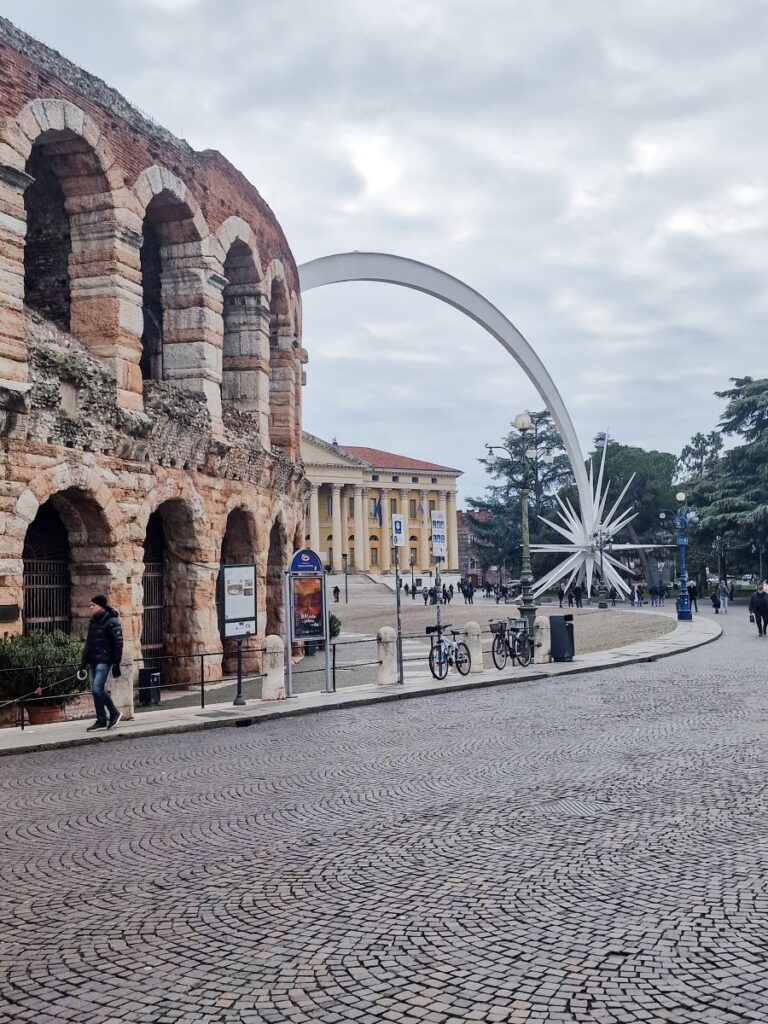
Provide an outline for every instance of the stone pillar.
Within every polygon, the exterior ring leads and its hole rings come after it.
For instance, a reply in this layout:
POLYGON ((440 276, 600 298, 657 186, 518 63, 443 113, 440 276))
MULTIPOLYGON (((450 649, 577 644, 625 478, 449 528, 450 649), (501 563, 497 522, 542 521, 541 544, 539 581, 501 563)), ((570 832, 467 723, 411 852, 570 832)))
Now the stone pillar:
POLYGON ((430 565, 430 552, 429 547, 431 526, 428 497, 428 491, 421 491, 419 497, 420 504, 423 510, 421 517, 420 528, 420 561, 421 571, 424 572, 428 570, 430 565))
POLYGON ((380 543, 381 553, 381 566, 382 572, 389 572, 392 566, 391 551, 391 514, 389 508, 389 492, 382 489, 380 491, 380 501, 382 512, 382 524, 380 532, 381 539, 380 543))
POLYGON ((333 483, 332 488, 332 556, 332 570, 339 573, 342 569, 342 526, 341 503, 341 495, 342 485, 333 483))
POLYGON ((462 629, 462 633, 469 649, 471 663, 470 674, 478 674, 484 671, 481 628, 477 622, 473 621, 468 621, 462 629))
POLYGON ((280 700, 285 699, 285 670, 284 641, 277 635, 267 635, 262 644, 263 657, 262 664, 262 669, 264 676, 262 684, 262 700, 280 700))
POLYGON ((258 425, 259 441, 269 450, 269 388, 270 384, 269 315, 255 283, 229 284, 224 289, 224 330, 222 376, 222 398, 224 405, 255 415, 258 425))
MULTIPOLYGON (((287 313, 277 313, 273 310, 274 329, 270 341, 270 435, 273 443, 292 458, 294 453, 295 441, 294 435, 297 419, 295 406, 296 398, 296 361, 294 347, 294 339, 290 318, 287 313)), ((334 537, 334 550, 336 546, 334 537)))
POLYGON ((163 347, 163 374, 165 379, 177 383, 189 391, 203 394, 211 417, 213 433, 216 437, 223 433, 221 399, 223 322, 222 318, 224 278, 200 265, 202 257, 181 257, 182 245, 164 247, 161 280, 164 328, 163 347))
POLYGON ((377 684, 384 686, 396 685, 398 680, 397 649, 397 634, 392 627, 385 626, 379 629, 377 636, 377 651, 379 663, 377 677, 377 684))
POLYGON ((368 546, 368 537, 364 519, 363 488, 357 485, 354 489, 354 534, 355 538, 354 555, 354 570, 361 572, 366 570, 366 554, 368 546))
POLYGON ((447 491, 446 521, 448 536, 448 567, 449 571, 459 571, 458 536, 457 508, 456 507, 456 491, 447 491))
POLYGON ((309 509, 310 527, 310 547, 315 553, 319 553, 320 540, 319 494, 318 496, 319 485, 312 484, 311 488, 309 509))
POLYGON ((24 162, 13 152, 13 158, 19 162, 19 168, 0 163, 0 288, 0 377, 2 381, 25 383, 28 377, 27 354, 25 340, 23 308, 24 292, 24 249, 26 229, 26 213, 24 205, 24 191, 34 180, 23 171, 24 162))
POLYGON ((551 646, 550 623, 549 616, 543 615, 536 617, 534 621, 534 664, 545 664, 551 662, 551 646))

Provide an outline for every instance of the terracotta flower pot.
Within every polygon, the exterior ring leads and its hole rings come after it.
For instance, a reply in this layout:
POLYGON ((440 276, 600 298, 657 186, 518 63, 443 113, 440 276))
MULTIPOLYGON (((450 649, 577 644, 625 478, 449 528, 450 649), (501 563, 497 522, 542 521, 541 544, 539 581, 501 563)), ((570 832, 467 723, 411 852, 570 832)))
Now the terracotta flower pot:
POLYGON ((61 706, 51 706, 45 705, 29 704, 26 709, 30 724, 37 725, 56 723, 61 721, 61 716, 62 710, 61 706))

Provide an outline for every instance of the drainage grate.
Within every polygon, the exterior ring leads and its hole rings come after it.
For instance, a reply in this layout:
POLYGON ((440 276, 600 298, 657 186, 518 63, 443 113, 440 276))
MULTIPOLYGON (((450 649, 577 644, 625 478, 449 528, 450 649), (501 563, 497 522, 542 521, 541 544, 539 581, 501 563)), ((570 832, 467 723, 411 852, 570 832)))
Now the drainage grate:
POLYGON ((588 818, 597 816, 610 809, 605 805, 593 800, 584 800, 567 797, 537 805, 536 809, 540 812, 558 817, 571 817, 588 818))

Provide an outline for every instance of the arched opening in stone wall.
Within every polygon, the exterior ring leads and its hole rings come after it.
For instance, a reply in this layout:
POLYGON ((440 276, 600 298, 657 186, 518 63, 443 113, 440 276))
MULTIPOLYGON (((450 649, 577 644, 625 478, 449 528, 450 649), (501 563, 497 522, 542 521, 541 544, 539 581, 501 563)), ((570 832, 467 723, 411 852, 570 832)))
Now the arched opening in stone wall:
POLYGON ((267 564, 266 583, 267 590, 266 601, 267 616, 266 629, 266 635, 285 636, 285 615, 283 585, 283 573, 287 566, 287 535, 282 522, 278 519, 274 523, 270 532, 267 564))
MULTIPOLYGON (((235 508, 228 515, 221 548, 220 565, 250 565, 256 563, 257 539, 252 517, 245 509, 235 508)), ((236 669, 236 660, 235 656, 236 646, 234 639, 223 638, 223 670, 230 673, 236 669)), ((216 594, 217 616, 223 635, 223 575, 220 571, 216 594)), ((256 665, 255 657, 251 653, 244 663, 249 670, 256 665)))
POLYGON ((181 347, 200 326, 195 321, 194 306, 202 307, 202 283, 196 271, 200 271, 199 234, 188 206, 166 190, 152 199, 146 210, 143 225, 140 255, 143 325, 140 367, 143 380, 161 380, 195 371, 194 361, 188 366, 188 353, 169 352, 169 346, 181 347))
MULTIPOLYGON (((24 201, 27 222, 24 255, 24 300, 26 305, 60 328, 90 341, 96 337, 99 299, 94 297, 89 278, 103 275, 103 250, 109 247, 113 222, 111 190, 96 152, 84 139, 68 130, 42 132, 33 145, 26 164, 26 171, 33 180, 25 190, 24 201)), ((98 327, 103 335, 103 312, 98 327)))
POLYGON ((272 283, 269 300, 269 372, 270 378, 269 401, 269 431, 272 444, 289 453, 293 451, 295 413, 294 358, 290 311, 287 292, 284 282, 277 277, 272 283))
POLYGON ((230 247, 225 260, 223 271, 226 282, 223 292, 223 335, 222 400, 225 407, 234 407, 243 412, 253 413, 263 420, 258 430, 268 430, 269 406, 269 348, 262 326, 262 318, 267 316, 263 308, 257 268, 253 253, 243 241, 237 239, 230 247))
POLYGON ((169 499, 161 504, 148 518, 144 544, 143 600, 141 646, 144 667, 160 667, 164 685, 186 682, 196 677, 197 669, 191 656, 199 646, 197 581, 201 555, 196 546, 194 524, 188 507, 182 499, 169 499))
POLYGON ((34 145, 26 165, 26 171, 34 180, 25 191, 24 201, 27 218, 26 240, 24 254, 24 296, 26 305, 66 332, 70 327, 70 293, 69 260, 72 246, 70 222, 65 206, 65 199, 60 180, 54 170, 51 156, 43 145, 34 145))
POLYGON ((76 488, 70 488, 54 495, 41 505, 27 530, 23 550, 23 632, 38 630, 49 632, 58 629, 84 636, 87 631, 90 598, 96 593, 108 594, 111 577, 110 565, 114 540, 103 511, 89 494, 76 488))

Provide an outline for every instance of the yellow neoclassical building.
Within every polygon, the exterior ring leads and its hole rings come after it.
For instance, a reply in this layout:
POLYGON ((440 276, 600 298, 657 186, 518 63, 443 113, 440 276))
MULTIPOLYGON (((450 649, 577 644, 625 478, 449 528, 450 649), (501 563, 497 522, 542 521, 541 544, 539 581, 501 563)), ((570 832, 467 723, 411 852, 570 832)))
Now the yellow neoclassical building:
POLYGON ((430 544, 430 510, 445 511, 448 540, 448 557, 441 565, 441 571, 459 571, 456 502, 456 483, 462 471, 371 448, 328 443, 304 431, 302 438, 301 451, 307 477, 311 485, 305 543, 319 554, 324 563, 336 572, 343 571, 345 559, 351 572, 393 573, 395 561, 391 540, 391 514, 398 513, 406 516, 408 542, 400 551, 401 569, 424 573, 434 569, 430 544))

